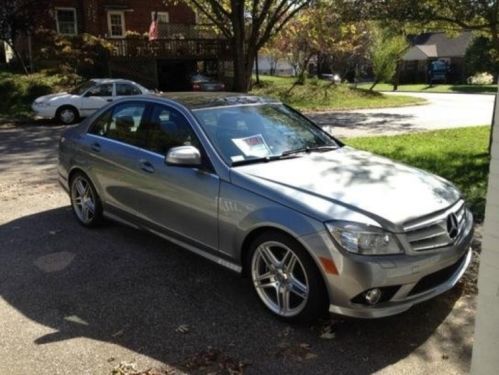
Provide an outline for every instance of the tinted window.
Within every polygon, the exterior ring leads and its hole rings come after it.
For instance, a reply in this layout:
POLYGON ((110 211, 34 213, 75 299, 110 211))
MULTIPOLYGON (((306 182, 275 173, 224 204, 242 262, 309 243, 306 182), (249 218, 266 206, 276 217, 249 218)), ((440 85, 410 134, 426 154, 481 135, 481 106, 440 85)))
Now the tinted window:
POLYGON ((101 115, 93 124, 89 132, 98 135, 113 139, 129 144, 141 147, 145 146, 146 135, 144 131, 142 120, 143 120, 146 107, 146 103, 124 103, 118 105, 101 115))
POLYGON ((129 84, 117 83, 116 86, 116 95, 118 96, 122 96, 139 95, 143 93, 135 86, 129 84))
POLYGON ((174 109, 159 105, 154 105, 148 127, 147 143, 146 148, 152 151, 165 155, 170 148, 178 146, 191 145, 200 149, 200 144, 191 127, 183 115, 174 109))
POLYGON ((108 96, 112 96, 112 84, 103 84, 90 88, 86 95, 89 96, 98 96, 103 97, 108 96))

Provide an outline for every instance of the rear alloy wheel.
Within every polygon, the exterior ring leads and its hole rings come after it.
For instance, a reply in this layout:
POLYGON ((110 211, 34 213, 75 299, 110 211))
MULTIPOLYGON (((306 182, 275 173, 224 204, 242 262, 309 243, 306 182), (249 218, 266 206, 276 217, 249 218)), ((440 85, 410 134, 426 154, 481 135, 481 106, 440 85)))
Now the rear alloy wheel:
POLYGON ((102 211, 101 204, 94 187, 87 177, 79 172, 78 174, 73 177, 70 184, 70 193, 72 209, 79 222, 83 225, 89 227, 98 225, 102 219, 102 211))
POLYGON ((284 320, 306 322, 317 318, 324 313, 328 300, 322 278, 314 262, 300 244, 291 238, 281 233, 274 233, 270 232, 258 237, 254 242, 251 251, 250 265, 251 279, 255 290, 261 302, 274 314, 284 320))
POLYGON ((56 117, 57 121, 62 123, 66 125, 72 124, 78 121, 79 116, 77 111, 75 108, 67 106, 68 107, 61 107, 57 112, 56 117))

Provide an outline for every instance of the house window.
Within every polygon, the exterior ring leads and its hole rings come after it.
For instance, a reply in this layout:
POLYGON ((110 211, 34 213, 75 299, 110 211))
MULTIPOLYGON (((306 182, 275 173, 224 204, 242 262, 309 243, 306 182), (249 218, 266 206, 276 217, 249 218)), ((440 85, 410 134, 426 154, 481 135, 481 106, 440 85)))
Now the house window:
POLYGON ((71 35, 77 35, 77 27, 76 8, 56 8, 56 25, 58 34, 71 35))
MULTIPOLYGON (((164 24, 169 23, 169 13, 167 12, 157 12, 157 17, 159 25, 160 24, 164 24)), ((151 20, 154 20, 154 16, 156 12, 151 12, 151 20)))
POLYGON ((109 36, 112 38, 117 38, 124 37, 125 33, 124 12, 113 11, 112 12, 108 12, 108 26, 109 36))

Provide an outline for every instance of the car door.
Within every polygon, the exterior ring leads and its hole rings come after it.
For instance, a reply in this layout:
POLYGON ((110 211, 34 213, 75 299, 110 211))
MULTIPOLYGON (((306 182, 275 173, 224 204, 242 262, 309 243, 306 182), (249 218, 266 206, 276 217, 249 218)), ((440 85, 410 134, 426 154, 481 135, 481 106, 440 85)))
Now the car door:
POLYGON ((145 167, 142 171, 142 177, 140 187, 137 191, 138 200, 134 201, 134 210, 139 211, 155 226, 165 234, 171 237, 178 237, 188 241, 194 242, 196 246, 207 246, 212 249, 218 249, 218 198, 220 182, 204 152, 200 143, 186 118, 177 110, 169 106, 154 104, 149 113, 146 130, 146 145, 137 162, 145 167), (191 167, 169 166, 165 164, 165 156, 170 148, 184 145, 192 145, 198 148, 203 156, 204 162, 204 167, 191 167))
POLYGON ((113 101, 113 91, 114 87, 113 83, 104 83, 106 84, 101 84, 91 87, 82 97, 80 101, 80 113, 82 117, 88 116, 92 114, 97 110, 104 106, 113 101))
POLYGON ((139 217, 145 219, 141 213, 140 206, 141 189, 145 166, 141 164, 142 156, 140 147, 145 145, 144 133, 140 129, 146 116, 148 106, 146 102, 132 101, 118 104, 105 112, 95 120, 84 138, 83 145, 89 160, 88 169, 92 179, 97 187, 106 210, 111 213, 126 219, 139 217))

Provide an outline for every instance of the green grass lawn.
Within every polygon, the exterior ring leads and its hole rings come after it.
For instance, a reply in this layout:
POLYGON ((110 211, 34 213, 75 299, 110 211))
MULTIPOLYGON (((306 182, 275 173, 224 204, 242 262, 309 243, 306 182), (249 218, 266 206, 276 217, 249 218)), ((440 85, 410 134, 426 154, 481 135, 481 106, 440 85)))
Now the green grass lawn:
POLYGON ((34 99, 40 96, 56 92, 65 90, 73 85, 75 77, 71 77, 55 74, 51 75, 42 73, 37 73, 29 75, 11 73, 11 72, 0 71, 0 91, 1 95, 0 106, 0 117, 22 119, 31 117, 32 113, 30 107, 34 99))
POLYGON ((484 217, 487 182, 489 167, 488 144, 490 127, 484 126, 425 132, 406 135, 352 138, 346 140, 346 144, 394 159, 402 162, 431 172, 441 176, 456 184, 461 190, 470 206, 477 222, 482 222, 484 217))
MULTIPOLYGON (((399 85, 398 90, 400 92, 415 92, 456 93, 486 93, 493 94, 497 92, 497 85, 460 85, 440 84, 436 84, 431 87, 427 84, 405 84, 403 85, 399 85)), ((384 83, 381 83, 375 86, 374 91, 393 91, 393 85, 384 83)), ((369 89, 372 83, 365 83, 357 86, 361 88, 369 89)))
POLYGON ((304 85, 297 85, 291 90, 295 78, 291 77, 282 77, 260 76, 261 84, 254 87, 251 93, 276 98, 298 109, 306 111, 319 110, 357 109, 364 108, 394 107, 399 106, 419 104, 424 103, 424 100, 408 96, 390 96, 382 94, 378 92, 373 92, 363 89, 355 89, 346 84, 332 85, 327 81, 314 79, 308 79, 304 85))

